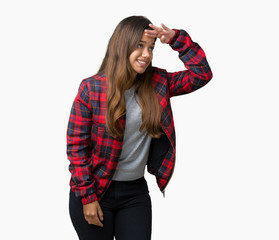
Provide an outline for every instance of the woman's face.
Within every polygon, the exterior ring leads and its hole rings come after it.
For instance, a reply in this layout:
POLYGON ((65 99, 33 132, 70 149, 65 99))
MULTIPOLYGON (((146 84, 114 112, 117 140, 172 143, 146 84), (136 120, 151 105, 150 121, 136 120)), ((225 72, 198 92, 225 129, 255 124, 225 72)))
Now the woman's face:
POLYGON ((155 43, 155 38, 147 37, 143 32, 143 34, 139 43, 138 44, 137 48, 131 53, 129 57, 129 61, 133 69, 136 73, 144 73, 146 69, 151 62, 153 57, 153 50, 155 43))

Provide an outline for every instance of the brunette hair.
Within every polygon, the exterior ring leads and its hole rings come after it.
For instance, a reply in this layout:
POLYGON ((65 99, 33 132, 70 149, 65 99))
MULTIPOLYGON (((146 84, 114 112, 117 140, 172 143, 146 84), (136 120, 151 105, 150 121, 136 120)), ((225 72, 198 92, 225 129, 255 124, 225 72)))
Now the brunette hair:
POLYGON ((124 19, 118 24, 111 37, 108 44, 106 53, 98 73, 105 73, 107 84, 106 118, 106 127, 110 135, 114 137, 124 136, 124 126, 120 119, 126 112, 124 91, 135 85, 135 92, 137 93, 142 111, 142 124, 140 128, 140 131, 146 130, 150 136, 157 138, 161 135, 160 131, 161 107, 158 99, 152 87, 151 81, 152 79, 152 64, 149 65, 144 73, 138 74, 134 79, 134 71, 129 61, 129 56, 137 47, 145 29, 152 29, 148 26, 151 22, 145 17, 141 16, 132 16, 124 19))

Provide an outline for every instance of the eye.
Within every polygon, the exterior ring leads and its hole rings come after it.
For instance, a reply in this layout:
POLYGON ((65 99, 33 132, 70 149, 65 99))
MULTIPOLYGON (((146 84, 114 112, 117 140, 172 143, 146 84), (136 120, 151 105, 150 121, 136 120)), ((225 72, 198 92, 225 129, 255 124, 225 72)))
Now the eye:
POLYGON ((149 50, 150 51, 152 52, 154 49, 154 47, 150 47, 149 50))
POLYGON ((143 44, 138 44, 137 48, 138 47, 139 48, 143 48, 143 44))

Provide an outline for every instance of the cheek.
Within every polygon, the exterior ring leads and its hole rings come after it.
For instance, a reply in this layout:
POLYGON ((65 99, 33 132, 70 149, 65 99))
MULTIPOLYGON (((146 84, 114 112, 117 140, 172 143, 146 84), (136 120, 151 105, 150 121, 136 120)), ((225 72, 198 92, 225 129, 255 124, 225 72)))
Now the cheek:
POLYGON ((136 51, 134 51, 130 54, 129 58, 129 62, 132 63, 134 62, 132 61, 135 61, 137 53, 136 55, 136 51))

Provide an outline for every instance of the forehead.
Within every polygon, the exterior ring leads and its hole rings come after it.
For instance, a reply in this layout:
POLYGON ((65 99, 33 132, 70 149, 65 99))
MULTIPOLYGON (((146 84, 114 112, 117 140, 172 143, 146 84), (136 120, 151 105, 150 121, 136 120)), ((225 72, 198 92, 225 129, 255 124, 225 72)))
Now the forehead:
POLYGON ((155 38, 146 36, 145 33, 143 33, 140 41, 143 42, 147 43, 147 44, 151 45, 155 44, 155 38))

